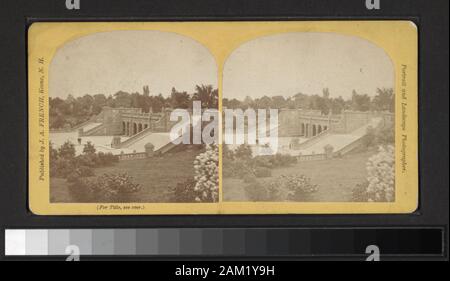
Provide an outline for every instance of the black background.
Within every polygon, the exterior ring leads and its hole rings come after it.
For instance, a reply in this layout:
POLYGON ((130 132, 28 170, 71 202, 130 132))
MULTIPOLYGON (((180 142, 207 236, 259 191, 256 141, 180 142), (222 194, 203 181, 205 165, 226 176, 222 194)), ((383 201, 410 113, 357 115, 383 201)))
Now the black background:
MULTIPOLYGON (((4 228, 119 228, 160 227, 273 227, 372 226, 438 226, 448 228, 449 202, 448 151, 449 141, 448 34, 449 0, 381 0, 381 10, 366 10, 365 0, 297 0, 293 1, 243 0, 205 0, 197 1, 175 0, 155 1, 133 0, 81 0, 81 10, 66 10, 65 0, 1 0, 0 5, 0 157, 0 240, 4 241, 4 228), (413 214, 395 215, 238 215, 154 216, 35 216, 28 209, 28 150, 27 67, 27 27, 34 21, 151 21, 211 20, 327 20, 332 19, 343 20, 356 19, 368 19, 413 20, 419 28, 419 148, 420 208, 413 214)), ((0 243, 0 255, 4 255, 4 243, 0 243)), ((448 250, 448 231, 445 238, 448 250)))

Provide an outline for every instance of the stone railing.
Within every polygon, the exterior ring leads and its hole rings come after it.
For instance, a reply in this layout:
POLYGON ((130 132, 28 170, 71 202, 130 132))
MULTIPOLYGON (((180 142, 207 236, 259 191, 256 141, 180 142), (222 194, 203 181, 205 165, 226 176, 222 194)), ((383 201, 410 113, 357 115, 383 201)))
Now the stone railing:
POLYGON ((310 155, 299 155, 295 158, 297 158, 297 161, 309 161, 322 160, 327 159, 327 158, 326 154, 314 154, 310 155))
POLYGON ((141 119, 148 119, 152 116, 148 113, 123 113, 121 114, 122 118, 141 119))
POLYGON ((128 160, 143 159, 148 157, 146 152, 140 152, 138 153, 124 153, 117 155, 119 159, 119 161, 128 160))

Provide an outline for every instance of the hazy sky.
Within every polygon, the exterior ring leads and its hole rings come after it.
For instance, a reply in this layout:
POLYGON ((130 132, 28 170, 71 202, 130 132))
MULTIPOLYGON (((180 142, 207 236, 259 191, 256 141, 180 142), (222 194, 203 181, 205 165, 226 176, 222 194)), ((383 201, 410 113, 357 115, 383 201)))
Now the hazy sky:
POLYGON ((193 92, 196 84, 211 84, 217 88, 217 67, 213 58, 207 49, 192 39, 172 33, 153 31, 114 31, 85 36, 65 44, 56 54, 51 64, 49 76, 49 88, 50 96, 66 98, 69 93, 76 97, 86 94, 113 94, 120 90, 141 93, 143 85, 149 85, 151 95, 161 93, 165 96, 169 95, 172 87, 176 87, 179 90, 193 92))
POLYGON ((223 97, 242 99, 246 96, 255 97, 279 95, 291 96, 299 92, 307 94, 322 94, 322 89, 328 87, 332 97, 342 96, 344 98, 350 97, 354 88, 359 93, 374 95, 377 87, 394 87, 394 69, 389 57, 382 49, 367 41, 357 37, 340 35, 332 33, 287 33, 278 35, 259 38, 243 44, 231 54, 225 65, 224 74, 224 88, 223 97))

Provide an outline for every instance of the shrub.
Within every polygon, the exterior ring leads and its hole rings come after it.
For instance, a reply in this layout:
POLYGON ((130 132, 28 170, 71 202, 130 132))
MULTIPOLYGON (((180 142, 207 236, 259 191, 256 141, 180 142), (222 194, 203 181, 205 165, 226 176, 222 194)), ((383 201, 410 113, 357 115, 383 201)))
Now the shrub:
POLYGON ((76 164, 77 166, 94 167, 99 166, 99 157, 94 153, 90 153, 88 154, 83 154, 76 157, 76 164))
POLYGON ((194 189, 196 182, 192 178, 181 183, 178 183, 174 189, 173 187, 172 193, 172 197, 174 202, 196 202, 196 198, 200 195, 194 189))
POLYGON ((237 159, 233 160, 224 160, 223 163, 223 174, 225 177, 238 178, 243 178, 247 175, 253 174, 252 167, 251 169, 251 164, 247 161, 240 159, 237 159))
POLYGON ((352 191, 352 201, 355 202, 367 202, 369 199, 367 189, 368 183, 369 182, 365 181, 361 183, 356 185, 354 189, 352 191))
POLYGON ((235 154, 234 151, 229 148, 229 145, 225 144, 223 144, 222 147, 222 155, 224 160, 233 160, 235 158, 235 154))
POLYGON ((89 142, 85 147, 84 153, 75 157, 75 150, 74 145, 69 142, 65 142, 58 150, 54 149, 50 142, 50 175, 53 177, 57 177, 68 178, 70 175, 70 181, 74 182, 74 178, 78 175, 74 172, 78 169, 83 169, 82 173, 77 176, 83 177, 90 176, 92 171, 87 172, 86 168, 92 168, 112 165, 119 161, 119 157, 110 153, 106 153, 101 152, 95 153, 95 149, 89 142))
POLYGON ((53 147, 53 144, 50 140, 49 145, 49 155, 50 163, 51 163, 57 160, 59 156, 58 155, 58 150, 53 147))
POLYGON ((251 165, 255 167, 275 168, 280 167, 284 167, 297 163, 297 157, 286 154, 278 154, 280 153, 273 155, 258 156, 252 159, 251 161, 251 165))
POLYGON ((96 150, 94 146, 89 140, 84 146, 83 151, 83 153, 88 154, 93 154, 97 151, 96 150))
POLYGON ((58 158, 54 163, 50 165, 50 172, 51 176, 58 177, 66 177, 73 172, 75 164, 73 159, 58 158))
POLYGON ((236 151, 234 159, 228 158, 224 158, 223 165, 223 176, 227 177, 236 178, 243 178, 247 175, 254 174, 258 177, 271 177, 271 168, 285 167, 297 163, 297 157, 285 154, 281 154, 257 156, 251 159, 251 148, 247 145, 241 145, 236 151))
POLYGON ((217 145, 208 145, 205 152, 198 155, 194 161, 194 169, 195 175, 194 179, 196 183, 194 187, 194 191, 198 193, 198 196, 194 199, 199 202, 217 202, 218 200, 219 177, 218 170, 218 165, 219 161, 218 156, 218 149, 217 145))
POLYGON ((113 165, 113 164, 118 162, 119 161, 119 157, 117 155, 113 155, 111 152, 107 153, 99 152, 98 155, 98 165, 101 166, 108 166, 113 165))
POLYGON ((85 166, 81 166, 72 171, 70 174, 68 174, 66 178, 68 182, 75 182, 80 178, 94 176, 94 172, 93 172, 92 168, 85 166))
POLYGON ((129 196, 133 193, 137 193, 140 189, 140 184, 133 184, 133 178, 126 173, 117 174, 117 175, 105 173, 94 182, 90 186, 93 196, 96 200, 110 202, 129 202, 129 196))
POLYGON ((92 179, 81 177, 71 177, 72 180, 70 181, 69 190, 71 197, 74 202, 130 202, 130 195, 140 190, 139 184, 134 184, 132 181, 132 177, 125 173, 116 175, 110 174, 104 174, 98 178, 92 179))
POLYGON ((70 141, 66 141, 58 150, 58 154, 60 158, 69 159, 71 159, 75 157, 76 152, 74 144, 73 145, 70 141))
POLYGON ((366 165, 368 176, 367 178, 368 182, 367 190, 368 196, 368 201, 381 202, 391 202, 394 200, 395 192, 394 188, 395 186, 395 161, 394 148, 391 144, 387 146, 380 146, 378 153, 369 158, 366 165))
POLYGON ((287 199, 294 201, 308 201, 311 194, 317 191, 317 185, 311 184, 311 179, 303 175, 291 175, 289 176, 281 176, 283 179, 286 190, 287 188, 288 194, 287 199))
POLYGON ((297 161, 296 157, 286 154, 276 154, 271 156, 266 156, 264 157, 268 157, 270 162, 271 162, 273 167, 285 167, 296 163, 297 161))
POLYGON ((272 156, 258 156, 254 158, 253 159, 253 165, 258 167, 273 168, 273 161, 270 161, 270 157, 272 156))
POLYGON ((389 124, 377 132, 376 137, 376 143, 380 145, 385 145, 394 144, 395 142, 395 131, 394 126, 393 124, 389 124))
POLYGON ((289 200, 292 201, 310 201, 311 194, 317 191, 317 186, 312 184, 309 178, 303 175, 298 176, 294 175, 287 176, 283 175, 263 184, 253 177, 253 180, 246 182, 248 183, 245 187, 245 191, 250 201, 268 201, 277 202, 289 200))
POLYGON ((236 149, 234 153, 234 157, 245 160, 251 159, 252 157, 252 151, 250 146, 245 144, 242 144, 236 149))

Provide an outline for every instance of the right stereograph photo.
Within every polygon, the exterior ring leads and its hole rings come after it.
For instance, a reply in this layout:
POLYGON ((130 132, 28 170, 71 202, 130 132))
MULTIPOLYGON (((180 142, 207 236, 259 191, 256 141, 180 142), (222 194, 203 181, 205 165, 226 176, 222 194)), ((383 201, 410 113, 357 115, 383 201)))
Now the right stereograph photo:
POLYGON ((223 69, 222 118, 223 135, 222 154, 222 201, 232 202, 395 202, 395 161, 394 148, 395 132, 394 121, 395 96, 394 87, 395 75, 393 63, 384 50, 373 43, 359 37, 332 33, 285 33, 256 38, 240 45, 228 58, 223 69))

